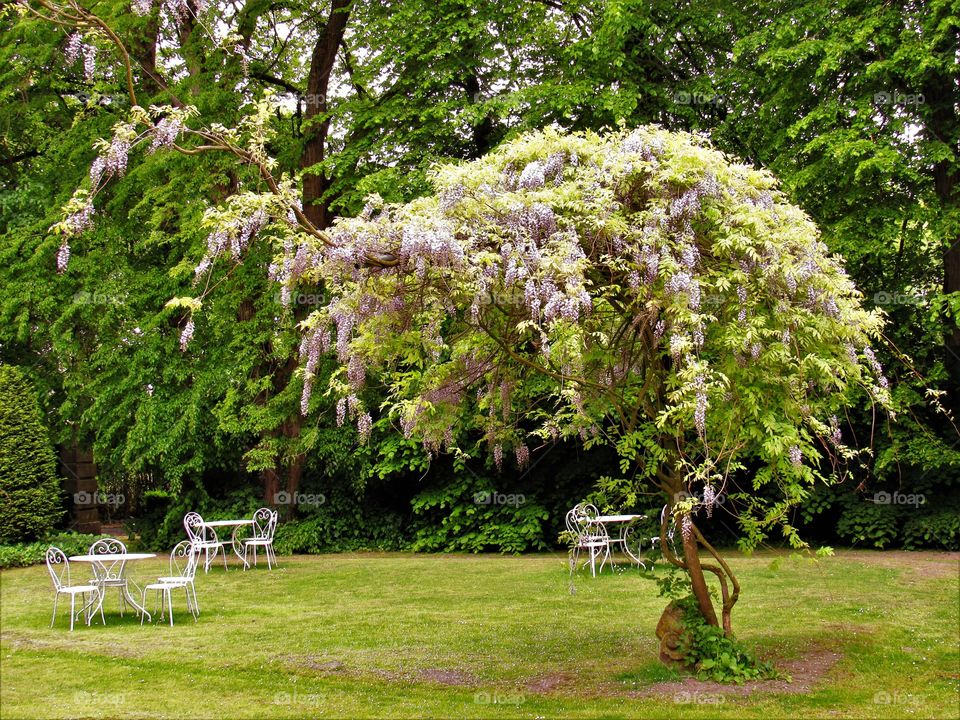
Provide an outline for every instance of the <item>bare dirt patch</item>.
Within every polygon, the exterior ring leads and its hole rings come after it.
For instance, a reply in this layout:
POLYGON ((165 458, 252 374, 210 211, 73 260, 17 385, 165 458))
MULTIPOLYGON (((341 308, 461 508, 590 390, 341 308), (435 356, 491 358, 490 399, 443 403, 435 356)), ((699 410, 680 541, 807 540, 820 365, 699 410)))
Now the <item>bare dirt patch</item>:
POLYGON ((417 671, 416 675, 421 680, 449 686, 469 686, 478 684, 478 678, 468 673, 457 670, 431 669, 417 671))
POLYGON ((924 579, 960 579, 960 552, 912 551, 897 550, 881 551, 871 551, 849 550, 838 553, 845 557, 864 564, 903 571, 924 579))
POLYGON ((573 675, 566 673, 555 673, 535 677, 527 681, 524 686, 527 691, 537 694, 543 694, 560 690, 572 685, 576 684, 576 679, 573 675))
POLYGON ((433 668, 410 670, 392 670, 372 668, 349 667, 339 660, 321 655, 297 655, 293 656, 283 656, 278 659, 291 670, 313 674, 326 675, 335 674, 359 679, 373 675, 390 682, 426 682, 449 686, 473 686, 479 684, 479 679, 473 675, 462 670, 433 668))
POLYGON ((755 693, 807 694, 831 670, 842 657, 841 653, 820 647, 799 658, 776 663, 777 668, 792 678, 792 682, 777 680, 748 682, 738 686, 706 681, 691 677, 678 681, 656 683, 645 689, 626 693, 633 697, 668 696, 674 697, 686 695, 701 697, 720 695, 727 697, 749 696, 755 693))
MULTIPOLYGON (((103 641, 91 641, 89 637, 84 638, 84 642, 72 640, 69 636, 50 640, 31 637, 15 632, 4 631, 3 640, 5 648, 17 650, 60 651, 81 650, 85 654, 99 655, 104 657, 128 659, 138 659, 144 657, 144 654, 130 649, 118 647, 115 643, 103 641)), ((78 626, 81 621, 77 621, 78 626)))

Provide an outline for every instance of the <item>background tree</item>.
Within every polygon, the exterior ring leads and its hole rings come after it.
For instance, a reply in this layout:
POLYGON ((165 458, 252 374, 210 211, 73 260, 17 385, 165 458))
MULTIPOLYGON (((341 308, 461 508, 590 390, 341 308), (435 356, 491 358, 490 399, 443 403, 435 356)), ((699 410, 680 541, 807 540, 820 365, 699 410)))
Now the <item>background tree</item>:
MULTIPOLYGON (((895 397, 903 410, 897 421, 875 436, 875 459, 859 471, 845 493, 824 493, 811 508, 837 515, 847 541, 866 541, 881 547, 893 540, 900 524, 910 537, 919 531, 948 539, 954 532, 960 477, 957 419, 960 378, 957 374, 958 227, 957 192, 960 86, 956 49, 960 41, 955 3, 943 2, 889 4, 867 1, 828 3, 791 1, 744 7, 749 21, 736 41, 733 65, 717 72, 715 80, 727 112, 713 135, 720 146, 771 168, 784 182, 784 190, 815 219, 828 246, 842 254, 867 303, 888 313, 887 343, 878 344, 877 353, 890 372, 895 397), (920 512, 902 512, 862 501, 881 488, 922 493, 932 502, 920 512)), ((851 427, 860 437, 871 420, 870 407, 851 414, 851 427)))
POLYGON ((34 389, 18 368, 3 364, 0 368, 0 543, 6 544, 43 538, 52 530, 63 514, 59 479, 56 474, 56 458, 46 429, 43 424, 34 389))

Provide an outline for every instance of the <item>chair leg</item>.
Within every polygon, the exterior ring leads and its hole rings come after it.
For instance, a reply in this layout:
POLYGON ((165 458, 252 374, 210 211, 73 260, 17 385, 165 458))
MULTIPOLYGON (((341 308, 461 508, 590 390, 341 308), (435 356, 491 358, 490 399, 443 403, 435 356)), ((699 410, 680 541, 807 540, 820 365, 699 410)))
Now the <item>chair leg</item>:
POLYGON ((147 591, 145 587, 142 592, 141 599, 141 606, 145 611, 140 612, 140 623, 142 627, 144 620, 146 614, 145 609, 146 607, 146 595, 147 591))
POLYGON ((55 593, 55 600, 51 622, 50 627, 53 628, 55 621, 58 602, 60 592, 55 593))
POLYGON ((166 588, 164 592, 166 597, 169 623, 170 626, 173 627, 172 594, 170 589, 166 588))
POLYGON ((200 610, 196 594, 195 588, 195 584, 191 580, 190 587, 193 597, 193 604, 196 611, 198 617, 200 613, 200 610))
POLYGON ((75 593, 70 593, 71 602, 70 623, 70 631, 72 632, 74 628, 74 622, 75 600, 75 593))
POLYGON ((187 607, 195 622, 197 622, 197 615, 194 607, 192 602, 190 589, 189 585, 184 585, 187 607))
POLYGON ((243 547, 244 554, 243 555, 243 568, 244 572, 247 569, 248 565, 247 557, 248 553, 248 545, 244 542, 243 547))

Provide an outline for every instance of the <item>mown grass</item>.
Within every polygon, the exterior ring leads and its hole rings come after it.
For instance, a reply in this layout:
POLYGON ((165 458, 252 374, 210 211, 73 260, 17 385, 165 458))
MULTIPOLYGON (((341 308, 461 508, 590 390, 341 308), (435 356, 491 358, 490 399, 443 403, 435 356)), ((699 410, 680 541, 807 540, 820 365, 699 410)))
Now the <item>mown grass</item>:
MULTIPOLYGON (((513 556, 358 554, 281 558, 282 567, 272 572, 213 569, 197 581, 202 613, 196 625, 186 613, 182 596, 175 598, 175 626, 140 626, 132 614, 120 619, 116 595, 107 596, 107 624, 67 631, 65 613, 51 630, 52 590, 43 566, 0 572, 0 715, 4 717, 214 717, 247 718, 314 717, 624 717, 679 718, 884 717, 953 718, 960 716, 960 643, 958 555, 954 554, 843 552, 818 562, 785 560, 776 567, 772 553, 733 559, 744 590, 734 618, 738 636, 762 655, 794 670, 794 685, 757 685, 747 691, 687 683, 657 662, 654 629, 665 603, 653 584, 629 569, 595 579, 580 575, 570 587, 563 555, 513 556)), ((132 577, 149 580, 162 569, 160 560, 133 564, 132 577)))

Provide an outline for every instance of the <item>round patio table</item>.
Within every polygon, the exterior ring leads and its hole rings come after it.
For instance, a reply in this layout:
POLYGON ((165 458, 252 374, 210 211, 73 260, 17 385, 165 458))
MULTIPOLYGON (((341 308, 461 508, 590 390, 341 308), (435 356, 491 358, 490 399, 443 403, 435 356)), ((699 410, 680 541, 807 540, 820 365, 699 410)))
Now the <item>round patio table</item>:
MULTIPOLYGON (((253 519, 236 519, 234 520, 224 520, 204 521, 203 525, 210 528, 227 527, 232 527, 231 538, 231 545, 235 554, 244 564, 244 570, 250 566, 241 551, 242 545, 238 542, 237 535, 238 530, 242 527, 252 525, 253 519)), ((205 572, 209 569, 211 557, 205 564, 205 572)))
POLYGON ((643 520, 647 516, 636 514, 622 514, 614 515, 600 516, 586 519, 590 524, 600 524, 605 526, 609 524, 615 525, 619 525, 619 537, 610 540, 610 544, 617 544, 621 545, 624 553, 634 562, 641 566, 646 567, 639 555, 632 552, 629 546, 629 541, 633 531, 633 523, 638 520, 643 520))
MULTIPOLYGON (((105 553, 107 554, 81 555, 70 556, 69 560, 73 562, 86 562, 90 563, 99 562, 123 562, 123 572, 126 573, 126 562, 157 558, 155 553, 105 553)), ((128 586, 123 585, 123 593, 125 601, 130 603, 136 610, 145 614, 152 622, 152 616, 129 592, 128 586)), ((105 593, 101 593, 98 608, 102 605, 105 593)))

